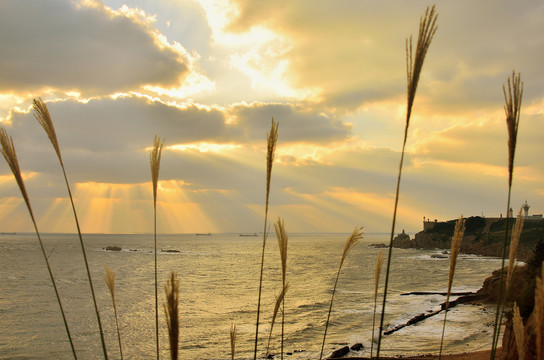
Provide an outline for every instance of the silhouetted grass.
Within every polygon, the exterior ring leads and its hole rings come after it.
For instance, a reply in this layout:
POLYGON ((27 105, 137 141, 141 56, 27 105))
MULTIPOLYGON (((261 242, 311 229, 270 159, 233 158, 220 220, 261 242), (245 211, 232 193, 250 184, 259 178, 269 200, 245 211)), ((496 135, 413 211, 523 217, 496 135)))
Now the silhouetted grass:
POLYGON ((48 136, 55 151, 60 164, 70 200, 82 252, 89 284, 91 292, 101 340, 104 356, 106 360, 108 358, 100 314, 98 308, 93 284, 84 243, 74 202, 61 153, 59 144, 54 126, 46 104, 39 98, 33 100, 34 116, 45 131, 48 136))
POLYGON ((48 272, 51 281, 54 289, 55 294, 60 310, 71 348, 74 358, 77 359, 76 353, 65 314, 56 284, 55 279, 50 266, 37 225, 31 205, 28 194, 25 187, 14 145, 13 140, 7 133, 4 128, 0 128, 0 136, 1 152, 13 174, 20 190, 28 210, 37 236, 40 247, 48 272))
POLYGON ((395 199, 387 263, 381 316, 380 321, 380 328, 377 349, 377 357, 379 360, 385 312, 390 269, 394 235, 400 189, 400 185, 404 158, 410 120, 418 84, 424 61, 427 52, 437 28, 436 22, 437 18, 437 13, 435 13, 435 5, 427 9, 424 17, 420 19, 418 39, 414 58, 412 51, 412 37, 406 40, 407 81, 407 109, 403 143, 398 173, 395 199))

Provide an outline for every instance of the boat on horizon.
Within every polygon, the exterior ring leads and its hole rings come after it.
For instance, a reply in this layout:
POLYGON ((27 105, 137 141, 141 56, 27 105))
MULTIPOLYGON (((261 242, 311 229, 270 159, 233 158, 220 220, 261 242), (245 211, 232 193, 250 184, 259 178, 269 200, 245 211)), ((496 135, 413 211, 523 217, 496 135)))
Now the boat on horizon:
POLYGON ((256 237, 258 236, 257 233, 240 233, 239 236, 242 237, 256 237))
POLYGON ((210 236, 213 234, 209 233, 196 233, 196 236, 210 236))

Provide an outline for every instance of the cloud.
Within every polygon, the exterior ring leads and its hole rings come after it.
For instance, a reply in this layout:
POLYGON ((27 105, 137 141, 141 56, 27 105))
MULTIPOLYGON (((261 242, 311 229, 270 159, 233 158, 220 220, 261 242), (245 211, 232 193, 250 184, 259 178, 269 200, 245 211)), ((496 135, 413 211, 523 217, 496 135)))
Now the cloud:
MULTIPOLYGON (((351 110, 367 102, 394 98, 405 93, 405 39, 411 35, 416 39, 418 20, 425 10, 427 2, 415 1, 396 3, 394 7, 388 2, 346 0, 332 3, 308 1, 263 3, 246 0, 234 0, 239 12, 226 29, 235 33, 245 32, 257 25, 274 29, 291 40, 291 49, 277 58, 289 62, 287 74, 294 88, 318 88, 324 105, 337 110, 351 110)), ((431 106, 448 111, 486 106, 502 99, 501 86, 513 69, 536 81, 528 85, 528 95, 531 99, 544 89, 540 61, 544 46, 544 24, 541 20, 544 15, 544 7, 539 0, 525 0, 514 3, 502 1, 481 1, 477 3, 453 2, 438 4, 438 31, 429 50, 419 92, 419 97, 432 97, 431 106)))
POLYGON ((0 53, 0 93, 40 92, 44 89, 57 89, 64 92, 75 91, 87 96, 120 92, 138 89, 145 85, 172 87, 180 84, 189 72, 189 60, 180 47, 161 42, 157 32, 153 30, 151 21, 138 12, 115 12, 97 2, 76 3, 68 0, 48 2, 7 0, 0 3, 0 30, 2 47, 7 50, 0 53))

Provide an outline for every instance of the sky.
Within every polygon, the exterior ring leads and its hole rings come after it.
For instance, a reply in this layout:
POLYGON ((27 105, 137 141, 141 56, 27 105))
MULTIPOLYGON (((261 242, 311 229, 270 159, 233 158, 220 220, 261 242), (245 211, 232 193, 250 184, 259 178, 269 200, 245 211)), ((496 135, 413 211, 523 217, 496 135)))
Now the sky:
MULTIPOLYGON (((417 37, 419 20, 431 2, 417 0, 261 1, 239 0, 2 0, 0 8, 0 121, 14 142, 29 197, 41 232, 76 232, 61 168, 46 134, 32 115, 32 99, 43 98, 52 116, 83 233, 153 233, 153 203, 149 155, 155 134, 165 139, 160 168, 157 211, 159 233, 258 232, 263 231, 266 175, 266 139, 273 117, 280 126, 271 183, 269 220, 284 219, 287 232, 351 232, 355 226, 364 226, 366 232, 390 232, 406 113, 406 38, 417 37)), ((520 73, 524 86, 511 204, 515 211, 527 200, 532 215, 544 213, 544 65, 544 3, 540 0, 437 1, 438 29, 426 56, 410 123, 400 193, 396 231, 420 232, 423 219, 451 220, 462 215, 496 217, 507 212, 507 140, 503 88, 512 72, 520 73)), ((18 188, 5 161, 0 164, 0 232, 33 232, 32 224, 18 188)))

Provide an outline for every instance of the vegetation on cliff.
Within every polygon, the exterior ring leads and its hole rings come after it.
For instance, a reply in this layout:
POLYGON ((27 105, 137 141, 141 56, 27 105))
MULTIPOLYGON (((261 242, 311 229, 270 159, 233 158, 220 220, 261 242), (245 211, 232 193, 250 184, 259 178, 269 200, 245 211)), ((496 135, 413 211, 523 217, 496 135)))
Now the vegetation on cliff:
MULTIPOLYGON (((501 242, 504 238, 505 234, 506 219, 502 219, 492 220, 477 216, 466 218, 466 228, 464 237, 461 246, 461 252, 479 255, 490 256, 500 256, 501 248, 501 242)), ((416 234, 412 240, 407 234, 400 234, 393 240, 393 246, 399 248, 412 248, 429 249, 438 248, 449 249, 451 246, 451 240, 456 220, 451 220, 443 222, 437 222, 431 227, 416 234)), ((517 258, 523 261, 530 259, 539 241, 544 240, 544 221, 536 220, 525 222, 519 245, 517 258)))

